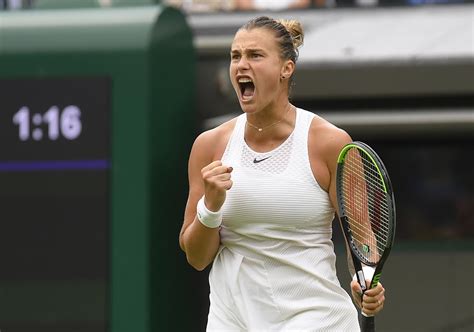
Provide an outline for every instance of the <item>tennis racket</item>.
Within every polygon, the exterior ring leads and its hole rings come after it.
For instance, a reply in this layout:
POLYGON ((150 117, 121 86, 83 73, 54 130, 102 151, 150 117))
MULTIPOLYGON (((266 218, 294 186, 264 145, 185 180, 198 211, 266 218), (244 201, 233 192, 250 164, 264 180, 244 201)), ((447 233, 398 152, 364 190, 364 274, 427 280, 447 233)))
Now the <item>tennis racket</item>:
MULTIPOLYGON (((368 289, 376 287, 379 281, 383 266, 389 255, 394 240, 396 220, 395 209, 395 203, 391 183, 385 167, 378 155, 367 145, 361 142, 354 142, 344 146, 338 157, 336 187, 338 206, 338 213, 347 243, 349 247, 358 282, 363 292, 368 289), (369 288, 367 288, 363 269, 363 265, 375 268, 369 288)), ((361 321, 361 332, 375 332, 375 322, 374 317, 367 317, 362 312, 361 321)))

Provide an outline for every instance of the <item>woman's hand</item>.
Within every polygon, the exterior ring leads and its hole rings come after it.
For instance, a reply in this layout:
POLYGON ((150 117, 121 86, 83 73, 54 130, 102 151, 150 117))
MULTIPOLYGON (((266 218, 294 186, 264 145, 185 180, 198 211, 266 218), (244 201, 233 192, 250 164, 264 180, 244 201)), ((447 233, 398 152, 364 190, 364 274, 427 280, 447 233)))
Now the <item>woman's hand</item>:
POLYGON ((231 167, 223 165, 221 161, 214 161, 206 166, 201 171, 201 173, 204 185, 204 202, 208 210, 218 212, 224 203, 226 196, 226 191, 232 187, 231 173, 233 169, 231 167))
MULTIPOLYGON (((384 297, 385 290, 382 284, 379 282, 376 287, 366 290, 361 298, 362 291, 359 284, 355 279, 351 283, 352 296, 357 306, 362 309, 363 313, 368 316, 373 316, 380 312, 383 309, 385 300, 385 295, 384 297)), ((370 285, 370 281, 367 281, 367 287, 371 286, 370 285)))

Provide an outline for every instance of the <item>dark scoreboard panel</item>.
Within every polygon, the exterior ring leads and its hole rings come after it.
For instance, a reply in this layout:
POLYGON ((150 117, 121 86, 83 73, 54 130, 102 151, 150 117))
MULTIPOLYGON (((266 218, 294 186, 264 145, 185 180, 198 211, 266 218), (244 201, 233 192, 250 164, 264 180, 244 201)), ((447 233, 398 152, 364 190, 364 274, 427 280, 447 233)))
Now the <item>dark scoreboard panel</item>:
POLYGON ((64 78, 0 80, 0 301, 0 330, 9 331, 105 331, 107 323, 107 305, 109 274, 109 181, 110 159, 109 151, 110 129, 110 81, 104 77, 64 78))

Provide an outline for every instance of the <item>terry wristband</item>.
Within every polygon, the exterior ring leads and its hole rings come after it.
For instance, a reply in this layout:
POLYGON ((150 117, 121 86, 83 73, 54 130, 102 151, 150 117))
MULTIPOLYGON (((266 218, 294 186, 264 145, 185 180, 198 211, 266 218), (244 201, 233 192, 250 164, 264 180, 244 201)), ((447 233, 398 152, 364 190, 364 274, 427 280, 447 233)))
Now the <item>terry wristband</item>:
POLYGON ((200 222, 205 226, 209 228, 216 228, 220 226, 222 222, 222 214, 221 210, 214 212, 207 209, 204 202, 204 196, 198 201, 197 208, 197 217, 200 222))

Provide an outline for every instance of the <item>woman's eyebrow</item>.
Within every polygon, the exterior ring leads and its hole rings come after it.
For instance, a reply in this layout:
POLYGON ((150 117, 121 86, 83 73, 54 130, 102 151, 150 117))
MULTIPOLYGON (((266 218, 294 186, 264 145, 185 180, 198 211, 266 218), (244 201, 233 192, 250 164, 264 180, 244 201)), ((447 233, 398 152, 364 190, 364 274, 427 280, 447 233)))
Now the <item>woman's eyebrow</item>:
POLYGON ((261 48, 248 48, 250 49, 246 49, 247 54, 248 53, 263 52, 263 49, 261 48))
MULTIPOLYGON (((263 52, 265 51, 261 48, 248 48, 244 50, 244 53, 252 53, 259 52, 263 52)), ((241 52, 241 51, 237 49, 233 49, 229 52, 232 54, 238 53, 239 55, 241 52)))

